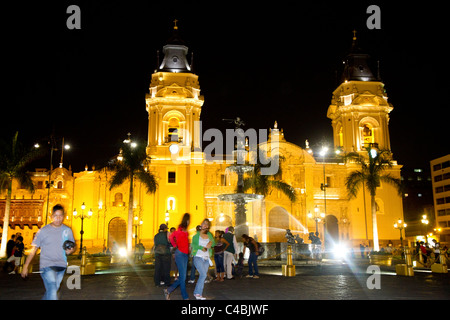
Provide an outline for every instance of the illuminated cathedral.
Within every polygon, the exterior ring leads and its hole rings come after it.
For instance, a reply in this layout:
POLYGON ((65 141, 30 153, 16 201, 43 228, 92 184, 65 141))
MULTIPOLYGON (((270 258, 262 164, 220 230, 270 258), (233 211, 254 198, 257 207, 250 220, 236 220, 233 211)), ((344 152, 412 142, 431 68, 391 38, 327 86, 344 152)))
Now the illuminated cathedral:
MULTIPOLYGON (((358 169, 357 165, 336 160, 335 152, 365 152, 363 148, 376 143, 380 149, 390 149, 389 126, 389 115, 393 108, 389 102, 383 83, 372 72, 367 63, 369 56, 358 48, 354 36, 352 48, 345 60, 345 68, 339 85, 334 91, 326 115, 331 121, 334 141, 326 156, 310 149, 307 140, 302 147, 289 142, 289 132, 284 132, 276 118, 267 142, 261 143, 260 148, 267 149, 272 141, 278 141, 282 172, 280 179, 295 188, 297 199, 293 203, 281 192, 273 190, 266 196, 248 202, 246 217, 249 233, 262 242, 286 242, 285 231, 289 229, 308 243, 308 234, 317 230, 326 249, 339 242, 357 248, 362 243, 371 246, 373 237, 370 198, 362 189, 356 198, 349 200, 344 180, 353 171, 358 169)), ((134 204, 133 243, 142 242, 146 248, 151 248, 160 224, 165 223, 175 228, 186 211, 192 215, 191 230, 205 218, 211 219, 213 228, 223 230, 236 222, 233 203, 219 200, 218 195, 236 192, 237 175, 226 171, 230 163, 210 160, 202 150, 202 129, 199 124, 204 98, 201 94, 199 79, 188 62, 189 49, 179 35, 176 25, 172 36, 163 47, 164 56, 157 70, 152 74, 148 92, 145 97, 148 120, 147 155, 152 159, 148 169, 156 176, 159 186, 155 194, 147 194, 138 180, 134 182, 134 204)), ((67 215, 65 224, 73 229, 76 241, 80 241, 81 215, 86 217, 83 222, 83 243, 92 253, 112 246, 113 241, 125 247, 128 217, 129 182, 109 191, 111 172, 86 167, 86 171, 74 172, 61 166, 51 170, 52 187, 46 188, 49 177, 49 169, 36 169, 33 175, 37 192, 31 194, 14 181, 10 219, 10 234, 21 232, 26 245, 30 244, 36 231, 51 220, 46 214, 57 202, 66 208, 67 215)), ((380 248, 389 242, 398 243, 398 230, 393 228, 393 223, 403 216, 402 200, 392 186, 383 183, 377 188, 376 205, 380 248)), ((393 177, 400 178, 401 165, 394 164, 389 172, 393 177)), ((6 194, 2 194, 0 202, 0 214, 4 212, 6 194)))

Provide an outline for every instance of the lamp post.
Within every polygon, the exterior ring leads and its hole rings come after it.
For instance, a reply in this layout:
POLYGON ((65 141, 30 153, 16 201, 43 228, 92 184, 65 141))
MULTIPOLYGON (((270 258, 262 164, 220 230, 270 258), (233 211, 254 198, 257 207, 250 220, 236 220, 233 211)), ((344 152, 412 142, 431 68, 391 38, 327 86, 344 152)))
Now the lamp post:
POLYGON ((319 234, 318 229, 318 223, 325 217, 325 213, 319 213, 319 209, 316 204, 314 209, 314 213, 313 215, 310 211, 307 216, 315 221, 316 231, 316 236, 320 235, 319 234))
POLYGON ((323 168, 323 182, 321 185, 321 189, 323 190, 324 194, 324 214, 326 215, 327 210, 326 207, 326 188, 328 187, 326 183, 325 168, 325 156, 328 150, 329 149, 325 146, 323 146, 322 149, 319 154, 322 156, 323 168))
POLYGON ((81 227, 80 236, 81 234, 80 242, 80 246, 79 257, 81 257, 82 253, 83 244, 84 224, 84 219, 87 218, 91 218, 93 213, 91 208, 86 216, 84 213, 85 207, 86 207, 84 201, 81 206, 82 212, 80 216, 78 214, 75 207, 73 214, 74 218, 80 218, 81 220, 81 227))
MULTIPOLYGON (((402 219, 398 219, 398 221, 394 224, 394 228, 399 229, 400 233, 400 241, 402 248, 403 246, 403 241, 402 234, 402 230, 407 227, 407 224, 402 221, 402 219)), ((406 237, 406 234, 405 235, 406 237)))
POLYGON ((143 224, 143 220, 141 219, 139 220, 138 216, 135 216, 134 218, 135 224, 134 222, 135 232, 135 247, 137 246, 138 230, 138 226, 141 226, 143 224))
POLYGON ((425 237, 425 241, 426 239, 425 243, 428 243, 427 230, 427 226, 429 222, 428 217, 427 219, 427 215, 423 215, 421 221, 424 226, 425 232, 424 231, 425 237))
MULTIPOLYGON (((58 151, 58 150, 55 146, 56 142, 55 138, 52 133, 48 142, 50 146, 50 164, 49 169, 48 180, 46 183, 46 188, 48 189, 47 200, 47 210, 45 218, 45 225, 47 225, 47 220, 48 216, 50 213, 49 203, 50 195, 50 189, 53 185, 53 181, 51 181, 51 177, 53 169, 53 151, 58 151)), ((69 150, 70 146, 64 144, 64 137, 62 140, 61 154, 61 158, 60 167, 62 168, 63 155, 63 151, 64 149, 69 150)), ((37 148, 40 146, 37 144, 35 144, 35 147, 37 148)))
POLYGON ((170 218, 170 214, 168 210, 166 210, 165 217, 165 223, 168 227, 169 223, 168 225, 170 218))

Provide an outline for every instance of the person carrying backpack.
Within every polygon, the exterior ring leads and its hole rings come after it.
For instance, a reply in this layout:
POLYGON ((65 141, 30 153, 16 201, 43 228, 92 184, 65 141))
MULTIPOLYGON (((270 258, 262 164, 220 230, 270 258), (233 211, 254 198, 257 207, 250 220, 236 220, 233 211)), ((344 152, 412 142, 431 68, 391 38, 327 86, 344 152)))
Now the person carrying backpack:
POLYGON ((260 245, 251 237, 243 233, 242 237, 244 241, 244 248, 243 252, 245 256, 246 247, 250 250, 250 254, 248 260, 248 265, 249 269, 248 274, 246 277, 250 278, 257 279, 259 278, 259 274, 258 270, 257 259, 259 255, 259 247, 260 245))

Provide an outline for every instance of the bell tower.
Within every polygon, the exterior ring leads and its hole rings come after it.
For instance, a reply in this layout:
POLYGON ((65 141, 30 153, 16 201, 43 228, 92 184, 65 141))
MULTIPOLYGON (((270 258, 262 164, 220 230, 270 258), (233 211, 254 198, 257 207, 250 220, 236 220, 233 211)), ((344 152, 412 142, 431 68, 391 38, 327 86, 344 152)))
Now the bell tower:
POLYGON ((146 108, 149 120, 147 153, 152 157, 161 157, 174 150, 183 148, 189 151, 201 151, 200 136, 200 129, 196 122, 200 120, 201 108, 204 102, 203 96, 200 95, 199 77, 192 72, 192 65, 189 65, 187 60, 188 48, 180 37, 176 20, 172 35, 163 48, 164 58, 157 70, 152 75, 149 92, 146 96, 146 108))
POLYGON ((388 130, 389 118, 389 113, 394 109, 388 100, 384 86, 378 75, 374 76, 369 66, 369 60, 370 56, 362 51, 357 44, 356 31, 354 31, 352 46, 350 51, 343 62, 344 64, 344 70, 342 74, 341 83, 333 93, 332 100, 326 116, 332 120, 333 136, 335 148, 339 148, 345 152, 358 152, 362 151, 372 143, 376 143, 380 149, 390 149, 389 128, 388 130))
POLYGON ((159 184, 154 203, 148 205, 153 211, 155 228, 162 223, 176 227, 181 220, 184 213, 189 212, 191 216, 191 224, 200 224, 204 216, 204 159, 201 147, 201 133, 200 118, 201 110, 204 100, 200 93, 200 87, 197 75, 193 73, 192 64, 188 63, 188 48, 185 43, 180 37, 176 19, 172 35, 167 41, 163 48, 164 57, 152 75, 148 93, 146 97, 146 109, 148 113, 148 142, 146 151, 151 160, 150 170, 156 175, 159 184))

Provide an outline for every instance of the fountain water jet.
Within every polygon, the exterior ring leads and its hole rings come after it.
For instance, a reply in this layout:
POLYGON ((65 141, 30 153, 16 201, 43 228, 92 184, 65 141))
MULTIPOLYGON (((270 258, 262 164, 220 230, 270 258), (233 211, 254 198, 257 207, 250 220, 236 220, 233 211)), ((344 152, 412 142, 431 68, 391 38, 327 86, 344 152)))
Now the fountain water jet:
MULTIPOLYGON (((241 239, 242 234, 248 234, 248 230, 246 214, 246 203, 255 200, 262 199, 264 195, 244 193, 244 181, 243 179, 244 173, 253 171, 253 166, 245 165, 245 157, 247 153, 245 149, 245 139, 243 130, 236 130, 238 135, 237 138, 236 150, 232 152, 235 154, 235 164, 226 168, 226 173, 228 174, 232 172, 236 173, 238 177, 237 188, 236 193, 218 195, 218 199, 221 201, 232 202, 235 206, 235 234, 237 239, 241 239)), ((236 125, 236 129, 240 129, 240 126, 244 124, 239 118, 233 121, 236 125)))

